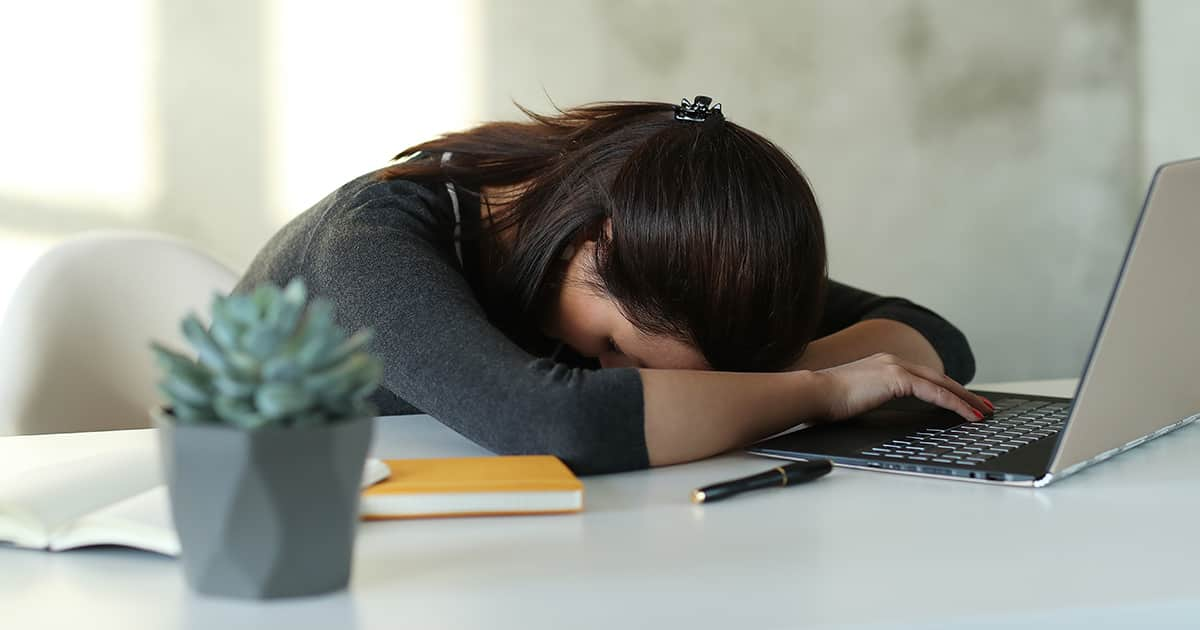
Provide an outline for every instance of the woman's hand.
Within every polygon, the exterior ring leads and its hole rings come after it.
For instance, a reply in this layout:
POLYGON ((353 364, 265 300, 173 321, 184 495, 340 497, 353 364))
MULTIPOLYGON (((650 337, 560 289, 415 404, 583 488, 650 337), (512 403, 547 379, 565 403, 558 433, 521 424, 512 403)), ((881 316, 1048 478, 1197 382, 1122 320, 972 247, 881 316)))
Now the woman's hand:
POLYGON ((977 421, 994 411, 994 406, 987 400, 970 392, 957 382, 935 370, 905 361, 893 355, 880 353, 843 365, 813 372, 826 383, 826 420, 841 420, 864 413, 894 399, 911 396, 954 412, 969 421, 977 421))

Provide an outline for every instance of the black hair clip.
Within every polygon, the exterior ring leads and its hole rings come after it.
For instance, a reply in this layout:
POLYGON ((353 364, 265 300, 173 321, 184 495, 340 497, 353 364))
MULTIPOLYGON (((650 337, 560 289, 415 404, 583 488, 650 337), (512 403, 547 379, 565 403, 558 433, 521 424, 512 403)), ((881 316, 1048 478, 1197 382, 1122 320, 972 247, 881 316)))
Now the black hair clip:
POLYGON ((723 120, 723 115, 720 102, 712 106, 712 99, 707 96, 699 95, 695 97, 694 102, 689 102, 687 98, 682 99, 681 104, 675 107, 675 120, 681 120, 699 122, 706 122, 711 116, 723 120))

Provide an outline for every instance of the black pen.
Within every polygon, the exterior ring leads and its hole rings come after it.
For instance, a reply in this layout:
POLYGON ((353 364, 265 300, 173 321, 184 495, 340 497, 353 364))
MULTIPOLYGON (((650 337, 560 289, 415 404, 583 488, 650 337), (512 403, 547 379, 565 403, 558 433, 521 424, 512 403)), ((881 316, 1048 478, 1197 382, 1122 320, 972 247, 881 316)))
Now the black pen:
POLYGON ((816 479, 830 472, 832 468, 832 462, 823 460, 804 460, 777 467, 759 474, 710 485, 693 491, 692 502, 698 504, 720 500, 744 492, 761 488, 794 485, 816 479))

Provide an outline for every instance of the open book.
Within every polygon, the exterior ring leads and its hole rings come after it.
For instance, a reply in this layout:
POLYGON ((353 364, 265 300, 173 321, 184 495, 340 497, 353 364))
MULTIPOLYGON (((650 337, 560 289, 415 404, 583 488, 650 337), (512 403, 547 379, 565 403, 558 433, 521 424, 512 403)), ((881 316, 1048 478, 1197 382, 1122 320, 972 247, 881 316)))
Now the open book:
MULTIPOLYGON (((179 542, 171 519, 167 490, 163 483, 157 450, 153 448, 137 448, 105 453, 36 468, 14 477, 0 479, 0 542, 8 542, 20 547, 57 551, 95 545, 120 545, 174 556, 179 554, 179 542)), ((364 469, 363 488, 389 476, 388 467, 379 460, 369 459, 364 469)))

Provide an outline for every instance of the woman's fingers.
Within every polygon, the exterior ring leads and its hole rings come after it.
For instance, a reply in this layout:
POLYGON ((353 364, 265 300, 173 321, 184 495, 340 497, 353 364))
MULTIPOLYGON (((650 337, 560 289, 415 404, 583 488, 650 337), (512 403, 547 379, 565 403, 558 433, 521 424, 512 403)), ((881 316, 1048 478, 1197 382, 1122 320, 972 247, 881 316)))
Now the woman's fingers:
POLYGON ((944 374, 925 366, 904 364, 903 366, 914 374, 945 388, 985 415, 989 414, 994 411, 994 406, 984 398, 973 393, 957 382, 944 374))
POLYGON ((914 373, 910 373, 912 378, 911 390, 914 396, 924 401, 955 412, 970 422, 981 420, 983 415, 959 396, 946 387, 934 382, 914 373))
POLYGON ((834 378, 836 386, 829 388, 832 393, 830 419, 848 418, 878 406, 890 399, 911 396, 958 414, 968 421, 979 421, 995 409, 990 403, 939 371, 906 362, 892 354, 880 353, 851 363, 820 371, 834 378))

